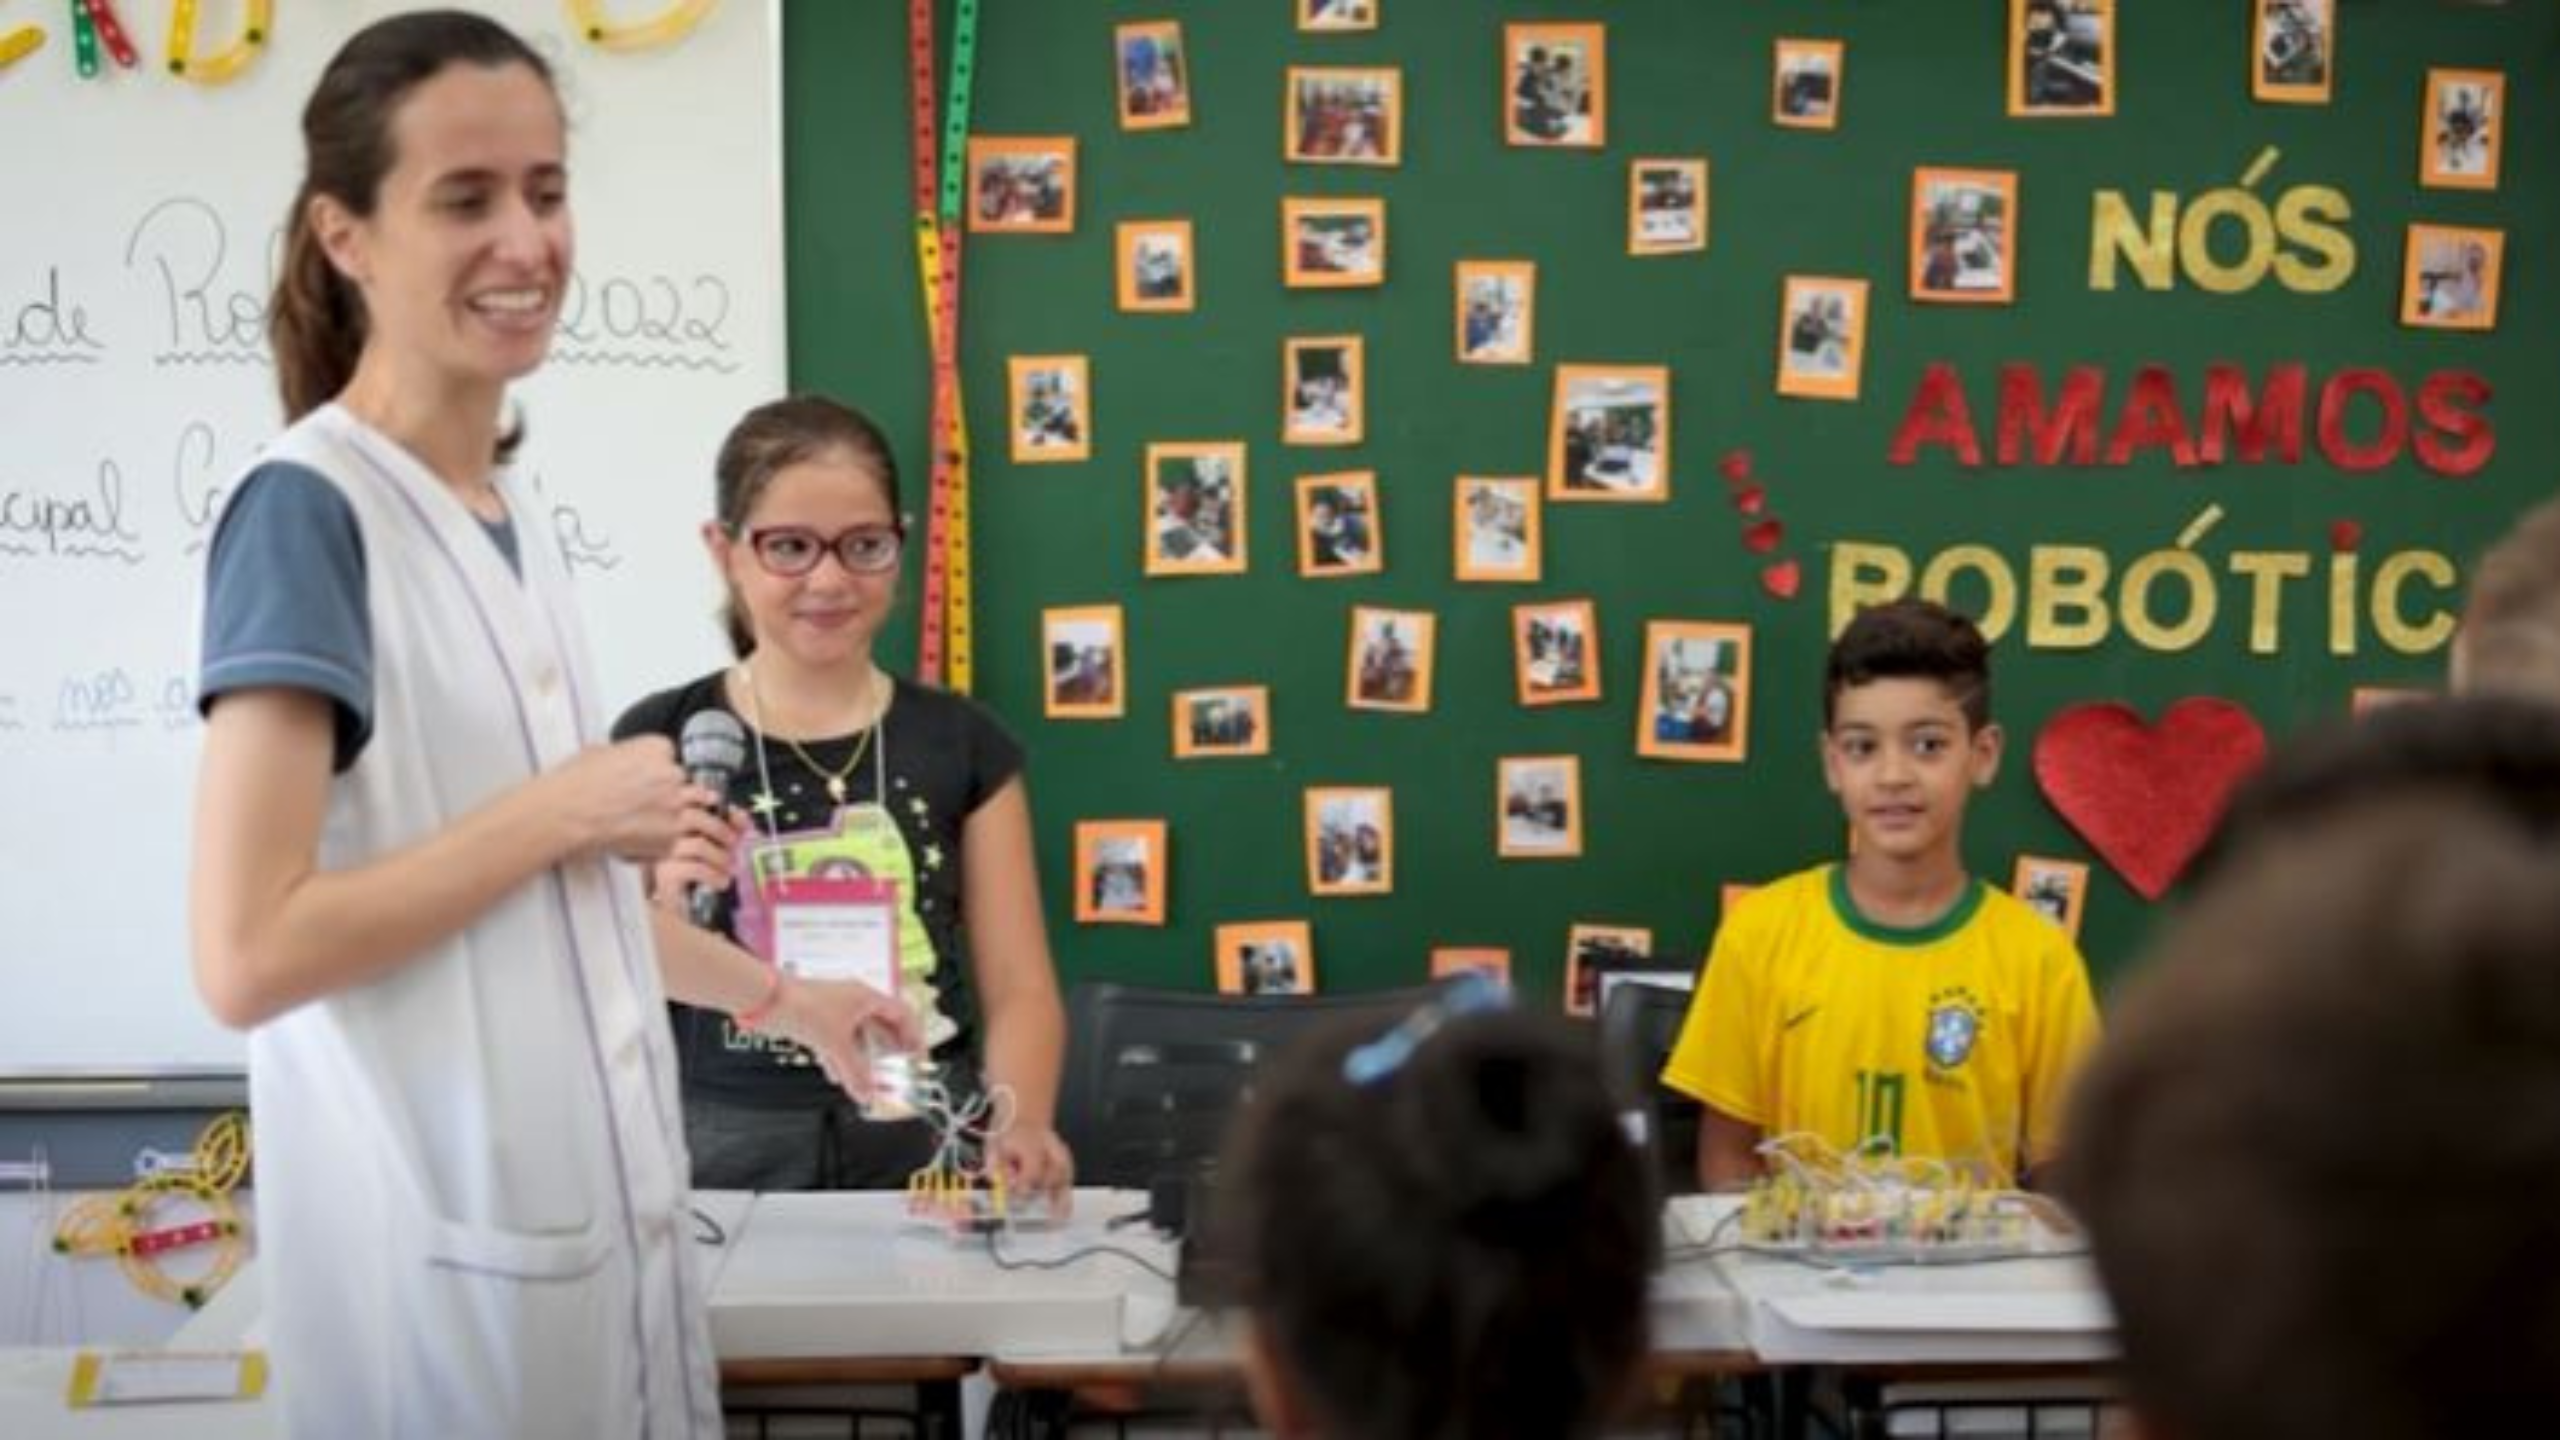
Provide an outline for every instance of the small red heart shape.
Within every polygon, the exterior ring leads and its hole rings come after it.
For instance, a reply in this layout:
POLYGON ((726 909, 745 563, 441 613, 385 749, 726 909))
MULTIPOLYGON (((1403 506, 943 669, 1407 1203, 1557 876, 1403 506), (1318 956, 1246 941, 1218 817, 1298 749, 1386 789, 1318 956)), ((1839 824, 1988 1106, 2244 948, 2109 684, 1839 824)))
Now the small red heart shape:
POLYGON ((1743 486, 1735 490, 1732 501, 1738 512, 1746 516, 1757 516, 1765 509, 1766 493, 1763 487, 1755 483, 1743 486))
POLYGON ((2035 740, 2032 766, 2038 785, 2055 809, 2138 893, 2155 902, 2169 889, 2213 832, 2232 791, 2264 758, 2267 740, 2258 721, 2237 703, 2215 697, 2191 697, 2172 704, 2154 727, 2127 704, 2107 702, 2071 706, 2051 717, 2035 740))
POLYGON ((2363 528, 2360 522, 2350 519, 2341 519, 2332 522, 2329 528, 2329 539, 2333 551, 2343 553, 2355 551, 2359 547, 2363 534, 2363 528))
POLYGON ((1752 457, 1748 450, 1737 449, 1727 453, 1720 462, 1719 469, 1729 483, 1739 484, 1747 480, 1752 472, 1752 457))
POLYGON ((1801 571, 1797 561, 1791 558, 1765 567, 1761 573, 1762 587, 1771 595, 1782 600, 1793 600, 1801 587, 1801 571))
POLYGON ((1761 520, 1746 527, 1743 532, 1743 543, 1751 553, 1765 555, 1774 552, 1784 539, 1784 526, 1779 520, 1772 518, 1761 520))

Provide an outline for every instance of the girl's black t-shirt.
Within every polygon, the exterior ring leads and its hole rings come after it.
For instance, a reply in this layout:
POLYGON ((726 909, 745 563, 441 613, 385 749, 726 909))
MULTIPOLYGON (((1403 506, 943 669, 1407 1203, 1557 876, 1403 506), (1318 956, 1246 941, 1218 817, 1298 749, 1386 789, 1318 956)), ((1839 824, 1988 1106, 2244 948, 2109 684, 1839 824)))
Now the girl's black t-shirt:
MULTIPOLYGON (((763 831, 769 823, 751 808, 769 776, 775 801, 770 827, 786 835, 825 827, 834 815, 826 778, 846 769, 859 745, 867 751, 845 776, 849 804, 882 801, 906 843, 915 876, 915 907, 934 954, 929 982, 957 1031, 933 1047, 937 1063, 973 1077, 978 1070, 980 1015, 968 972, 962 909, 963 828, 970 814, 1023 769, 1023 751, 990 712, 966 698, 893 676, 896 690, 882 730, 867 736, 869 746, 885 745, 884 763, 876 763, 861 733, 792 744, 758 734, 739 716, 748 737, 747 758, 730 781, 728 799, 763 831)), ((741 1030, 727 1014, 671 1002, 670 1013, 686 1089, 731 1103, 797 1106, 839 1094, 803 1049, 772 1036, 741 1030)), ((721 670, 637 701, 614 723, 615 740, 656 732, 679 744, 686 722, 705 709, 728 709, 721 670)), ((717 928, 736 939, 736 897, 728 894, 717 909, 717 928)))

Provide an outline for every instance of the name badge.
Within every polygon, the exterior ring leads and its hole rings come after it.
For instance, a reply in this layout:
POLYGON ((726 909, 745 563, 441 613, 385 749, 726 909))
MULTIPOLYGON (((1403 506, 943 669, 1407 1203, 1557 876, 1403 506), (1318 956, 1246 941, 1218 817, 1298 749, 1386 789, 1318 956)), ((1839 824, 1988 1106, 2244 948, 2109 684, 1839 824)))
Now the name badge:
POLYGON ((772 910, 772 960, 798 978, 827 981, 855 980, 891 996, 898 992, 898 917, 896 881, 876 879, 834 878, 796 878, 774 881, 769 892, 772 910))

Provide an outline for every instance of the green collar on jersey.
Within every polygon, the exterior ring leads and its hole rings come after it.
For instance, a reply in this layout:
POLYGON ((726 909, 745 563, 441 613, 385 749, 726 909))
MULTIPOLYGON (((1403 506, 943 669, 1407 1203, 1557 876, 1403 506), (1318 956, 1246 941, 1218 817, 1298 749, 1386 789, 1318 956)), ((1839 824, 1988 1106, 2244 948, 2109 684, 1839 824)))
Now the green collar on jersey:
POLYGON ((1840 921, 1856 935, 1882 944, 1905 947, 1916 947, 1935 943, 1959 931, 1976 914, 1984 901, 1985 887, 1979 880, 1970 880, 1958 900, 1936 919, 1920 926, 1902 927, 1885 925, 1862 914, 1852 898, 1845 864, 1830 866, 1829 891, 1832 906, 1840 921))

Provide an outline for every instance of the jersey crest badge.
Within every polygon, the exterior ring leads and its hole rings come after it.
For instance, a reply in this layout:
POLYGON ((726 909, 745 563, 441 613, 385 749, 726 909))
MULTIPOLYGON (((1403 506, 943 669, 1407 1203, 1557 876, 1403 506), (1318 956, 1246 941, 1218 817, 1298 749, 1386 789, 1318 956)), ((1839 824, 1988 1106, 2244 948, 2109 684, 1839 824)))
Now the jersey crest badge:
POLYGON ((1924 1049, 1929 1062, 1938 1069, 1951 1070, 1962 1066, 1972 1053, 1980 1033, 1981 1011, 1973 996, 1966 990, 1943 991, 1932 997, 1924 1049))

